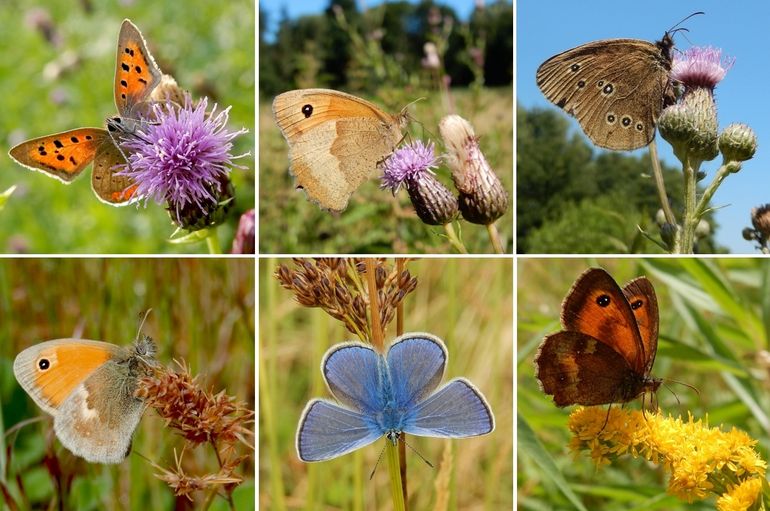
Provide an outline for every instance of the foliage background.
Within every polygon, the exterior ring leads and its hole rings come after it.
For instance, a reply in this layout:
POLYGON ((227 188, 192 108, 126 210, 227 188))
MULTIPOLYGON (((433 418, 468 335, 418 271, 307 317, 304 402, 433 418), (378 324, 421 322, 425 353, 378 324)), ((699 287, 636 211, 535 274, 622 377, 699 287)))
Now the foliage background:
MULTIPOLYGON (((512 322, 512 261, 508 259, 464 259, 424 259, 410 262, 406 267, 418 280, 418 288, 404 301, 404 332, 421 331, 433 333, 445 341, 449 352, 449 363, 444 381, 459 376, 467 377, 483 392, 495 414, 497 429, 490 435, 453 441, 409 436, 409 443, 437 468, 430 468, 407 448, 409 509, 501 510, 513 508, 513 447, 512 414, 513 406, 511 361, 513 354, 512 322), (448 481, 442 467, 447 446, 453 453, 448 481)), ((372 480, 368 478, 377 461, 384 440, 334 460, 308 464, 299 461, 295 449, 295 437, 298 420, 307 400, 316 397, 330 397, 319 370, 322 355, 333 345, 356 337, 320 310, 300 307, 272 275, 280 261, 260 259, 260 509, 344 509, 348 510, 391 509, 387 469, 381 462, 372 480)), ((396 335, 394 322, 385 334, 386 344, 396 335)))
MULTIPOLYGON (((15 478, 22 480, 28 504, 36 509, 48 509, 54 494, 51 478, 42 460, 51 444, 61 464, 75 475, 65 509, 91 510, 116 509, 192 509, 184 497, 176 501, 165 483, 152 476, 156 471, 139 453, 164 467, 174 466, 174 449, 179 453, 183 440, 166 428, 154 411, 146 412, 134 437, 133 452, 121 465, 90 464, 73 456, 53 438, 50 418, 24 427, 17 434, 6 436, 7 429, 27 419, 45 415, 14 380, 12 366, 16 353, 38 342, 65 337, 96 339, 123 345, 133 342, 145 310, 153 308, 142 330, 159 344, 158 361, 172 367, 174 359, 187 362, 193 375, 198 375, 200 384, 217 392, 223 390, 252 407, 255 400, 254 259, 4 259, 0 261, 0 325, 0 481, 9 486, 17 503, 20 491, 15 478)), ((184 453, 184 469, 189 474, 201 475, 218 471, 212 449, 204 447, 184 453)), ((241 467, 244 481, 234 494, 238 510, 254 509, 254 460, 251 456, 241 467)), ((210 509, 228 509, 224 499, 217 498, 210 509)))
MULTIPOLYGON (((7 154, 9 148, 27 139, 83 126, 104 126, 105 119, 116 114, 113 97, 116 42, 121 21, 129 17, 142 32, 162 72, 173 75, 182 88, 189 90, 195 99, 204 95, 223 107, 232 106, 229 129, 248 128, 250 133, 236 138, 233 154, 254 153, 254 4, 248 0, 236 0, 220 4, 199 0, 181 3, 171 2, 101 0, 77 2, 50 0, 37 7, 20 0, 6 0, 0 3, 0 33, 4 42, 0 72, 0 94, 5 99, 0 124, 0 192, 15 184, 19 186, 0 214, 0 252, 63 253, 118 253, 203 252, 206 244, 171 245, 166 240, 174 230, 166 212, 154 203, 147 206, 114 208, 98 201, 90 188, 90 168, 69 186, 17 165, 7 154)), ((254 159, 251 155, 238 161, 248 169, 232 171, 232 180, 236 188, 236 204, 226 224, 218 230, 223 250, 229 250, 240 213, 254 207, 254 159)))
MULTIPOLYGON (((619 152, 597 151, 582 134, 569 131, 569 121, 566 115, 554 109, 529 108, 517 107, 517 253, 563 253, 588 254, 611 253, 665 253, 661 248, 641 234, 638 225, 655 239, 660 241, 660 230, 654 219, 660 205, 652 177, 649 155, 633 156, 619 152)), ((680 214, 682 207, 682 172, 663 163, 664 179, 673 210, 680 214)), ((717 246, 712 235, 718 227, 712 211, 706 217, 711 225, 711 234, 699 240, 696 250, 701 253, 724 252, 725 248, 717 246)))
MULTIPOLYGON (((513 4, 500 0, 474 12, 469 21, 459 21, 453 9, 434 2, 389 2, 360 12, 352 0, 332 2, 341 6, 344 21, 329 7, 324 13, 279 21, 279 29, 273 40, 266 39, 264 28, 268 21, 260 12, 260 249, 264 253, 445 253, 451 251, 441 228, 426 226, 417 219, 404 190, 395 197, 379 188, 375 178, 367 182, 352 196, 350 206, 336 217, 308 202, 302 193, 294 190, 293 179, 288 172, 288 147, 272 117, 271 102, 275 94, 298 88, 321 87, 341 89, 365 97, 392 114, 419 98, 423 98, 409 109, 420 124, 412 123, 411 137, 438 141, 438 122, 445 114, 458 113, 473 125, 487 159, 507 190, 512 193, 513 150, 512 145, 512 88, 513 4), (423 46, 428 40, 436 43, 444 57, 444 70, 439 72, 422 68, 423 46), (483 62, 473 58, 475 49, 482 48, 483 62), (452 88, 446 91, 443 76, 450 77, 452 88)), ((492 252, 484 227, 461 222, 461 234, 470 252, 492 252)), ((507 250, 512 252, 512 209, 496 222, 507 250)), ((447 167, 441 166, 437 171, 440 180, 454 191, 447 167)))
MULTIPOLYGON (((517 349, 518 393, 518 509, 573 510, 579 504, 590 510, 714 509, 714 500, 686 504, 665 493, 666 479, 659 467, 647 464, 642 459, 627 457, 597 470, 590 458, 583 453, 574 458, 568 450, 567 416, 575 407, 559 409, 539 389, 534 374, 533 358, 544 336, 560 330, 559 317, 562 301, 576 278, 590 266, 601 266, 608 270, 620 285, 640 275, 646 275, 655 286, 660 312, 660 331, 658 351, 652 375, 666 380, 657 397, 664 413, 685 416, 689 413, 725 430, 735 427, 745 431, 759 442, 757 448, 762 458, 767 461, 770 453, 770 420, 767 412, 770 408, 770 365, 767 361, 770 338, 770 259, 722 259, 669 258, 661 259, 521 259, 518 264, 517 349), (694 386, 697 390, 674 384, 675 380, 694 386)), ((638 400, 626 406, 639 407, 638 400)))

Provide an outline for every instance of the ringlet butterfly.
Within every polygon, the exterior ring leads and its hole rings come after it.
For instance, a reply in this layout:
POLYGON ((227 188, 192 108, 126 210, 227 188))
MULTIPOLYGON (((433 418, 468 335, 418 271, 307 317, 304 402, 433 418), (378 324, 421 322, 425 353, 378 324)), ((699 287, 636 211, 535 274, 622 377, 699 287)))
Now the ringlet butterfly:
POLYGON ((657 391, 663 381, 650 376, 657 349, 659 315, 655 290, 646 277, 635 278, 622 289, 604 269, 592 268, 583 273, 575 282, 562 304, 561 321, 563 330, 545 337, 535 358, 536 376, 544 392, 552 397, 558 407, 576 404, 587 406, 627 402, 644 393, 657 391))
POLYGON ((634 150, 648 145, 655 137, 655 124, 664 107, 674 103, 675 95, 670 79, 674 43, 672 36, 677 26, 691 17, 703 13, 697 12, 689 16, 666 32, 660 41, 655 42, 633 39, 609 39, 590 42, 553 56, 540 65, 536 74, 537 85, 547 99, 577 119, 583 130, 596 146, 613 150, 634 150))

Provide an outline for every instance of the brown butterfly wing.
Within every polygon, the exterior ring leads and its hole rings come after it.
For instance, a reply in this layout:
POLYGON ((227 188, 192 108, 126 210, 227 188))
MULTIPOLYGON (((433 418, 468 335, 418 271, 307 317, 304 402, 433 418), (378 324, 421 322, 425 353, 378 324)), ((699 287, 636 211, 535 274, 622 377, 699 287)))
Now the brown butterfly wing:
POLYGON ((391 154, 402 137, 402 130, 405 120, 403 116, 394 116, 384 112, 370 102, 338 91, 322 89, 304 89, 286 92, 276 97, 273 103, 273 113, 276 122, 290 146, 290 170, 296 181, 297 187, 305 190, 309 198, 323 208, 334 211, 344 210, 352 193, 376 171, 377 164, 391 154))
POLYGON ((622 289, 635 317, 644 350, 644 375, 649 375, 653 365, 657 351, 659 320, 657 298, 651 282, 646 277, 640 277, 631 281, 622 289))
POLYGON ((644 376, 647 362, 645 350, 635 316, 623 292, 614 280, 604 269, 592 268, 583 273, 576 281, 563 303, 561 318, 564 330, 585 334, 605 344, 618 353, 635 373, 644 376))
POLYGON ((655 123, 662 109, 669 90, 669 78, 671 62, 670 50, 674 43, 667 34, 659 44, 633 39, 618 39, 595 41, 566 51, 548 59, 538 68, 536 76, 538 87, 549 100, 577 119, 586 134, 597 146, 615 150, 633 150, 648 145, 655 136, 655 123))
POLYGON ((133 107, 149 97, 153 89, 160 83, 162 75, 152 56, 147 49, 144 39, 136 26, 127 19, 122 24, 118 40, 114 89, 115 101, 118 112, 123 117, 136 117, 133 107))
POLYGON ((66 183, 72 182, 93 160, 98 148, 106 141, 110 141, 109 133, 105 130, 96 128, 79 128, 26 141, 12 148, 9 153, 12 158, 22 165, 33 170, 41 171, 66 183))
POLYGON ((115 174, 123 169, 122 164, 126 164, 126 160, 123 154, 110 137, 97 148, 92 175, 92 188, 97 197, 103 202, 115 206, 123 206, 129 204, 133 198, 136 186, 129 176, 115 174))
POLYGON ((556 405, 561 407, 574 404, 589 406, 611 403, 630 401, 644 389, 644 378, 633 372, 621 355, 609 346, 581 332, 563 331, 546 337, 540 347, 535 359, 537 378, 544 393, 552 395, 556 405))

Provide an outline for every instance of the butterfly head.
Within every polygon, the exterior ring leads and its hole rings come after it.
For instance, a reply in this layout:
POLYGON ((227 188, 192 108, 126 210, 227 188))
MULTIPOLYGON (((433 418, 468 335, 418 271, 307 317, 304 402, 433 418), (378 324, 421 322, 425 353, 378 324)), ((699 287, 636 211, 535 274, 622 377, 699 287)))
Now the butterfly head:
POLYGON ((401 434, 401 431, 400 431, 392 429, 387 431, 385 435, 386 437, 394 446, 397 445, 399 439, 401 434))

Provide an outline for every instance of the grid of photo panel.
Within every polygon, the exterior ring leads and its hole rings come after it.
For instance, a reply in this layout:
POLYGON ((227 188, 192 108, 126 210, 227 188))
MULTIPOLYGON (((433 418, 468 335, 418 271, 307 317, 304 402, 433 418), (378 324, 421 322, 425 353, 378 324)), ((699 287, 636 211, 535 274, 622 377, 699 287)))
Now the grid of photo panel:
POLYGON ((0 273, 0 510, 480 510, 762 510, 770 508, 770 183, 762 151, 769 111, 761 97, 769 70, 764 40, 770 5, 763 2, 537 2, 526 0, 236 0, 230 2, 123 0, 0 2, 0 89, 6 105, 0 120, 0 273))

